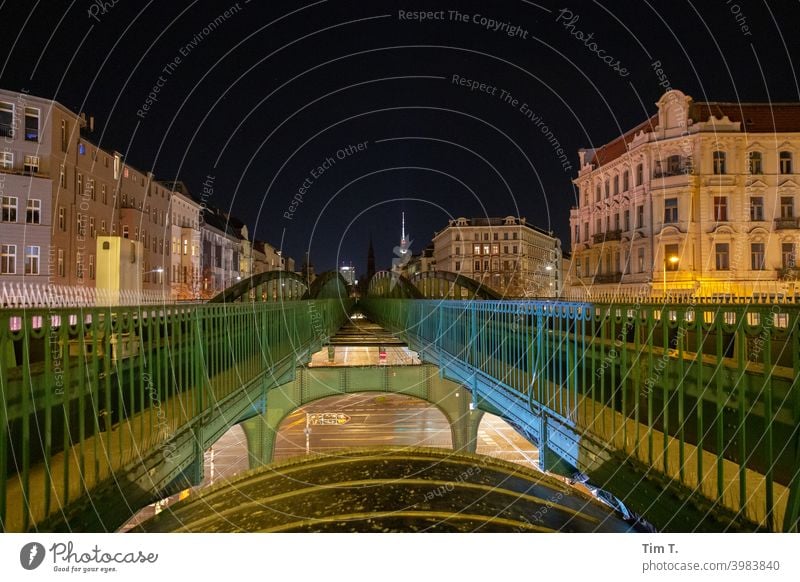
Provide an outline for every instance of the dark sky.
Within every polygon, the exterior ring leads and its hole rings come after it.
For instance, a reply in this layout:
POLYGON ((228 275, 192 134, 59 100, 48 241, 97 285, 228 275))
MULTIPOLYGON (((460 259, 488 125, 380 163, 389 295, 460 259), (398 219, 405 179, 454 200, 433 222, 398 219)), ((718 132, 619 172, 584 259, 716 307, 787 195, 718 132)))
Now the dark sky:
POLYGON ((369 233, 374 237, 378 267, 388 266, 400 235, 400 213, 404 210, 416 252, 452 217, 520 215, 560 236, 568 249, 568 212, 573 202, 578 148, 600 146, 652 114, 663 89, 651 63, 660 60, 670 85, 702 101, 798 101, 799 2, 644 0, 552 3, 511 0, 472 2, 330 0, 312 1, 140 1, 72 2, 0 0, 0 86, 52 98, 97 118, 93 141, 124 153, 129 162, 164 179, 183 179, 197 195, 209 174, 215 183, 208 203, 229 210, 249 224, 256 237, 266 239, 299 259, 308 249, 318 272, 350 260, 364 271, 369 233), (442 20, 401 20, 400 11, 441 11, 442 20), (453 74, 497 88, 493 94, 453 83, 453 74), (284 215, 305 180, 308 186, 290 221, 284 215), (553 138, 564 148, 572 168, 565 169, 554 152, 553 138), (162 85, 149 111, 138 114, 156 84, 162 85), (496 31, 474 21, 476 14, 498 22, 496 31), (335 162, 315 177, 312 173, 329 157, 335 162), (502 101, 501 89, 511 93, 517 104, 502 101), (523 103, 538 121, 538 125, 523 114, 523 103), (362 151, 339 151, 366 142, 362 151), (540 129, 544 124, 553 134, 550 142, 540 129), (607 65, 593 49, 617 62, 607 65), (577 33, 594 36, 588 42, 576 39, 577 33), (467 23, 448 11, 466 15, 467 23))

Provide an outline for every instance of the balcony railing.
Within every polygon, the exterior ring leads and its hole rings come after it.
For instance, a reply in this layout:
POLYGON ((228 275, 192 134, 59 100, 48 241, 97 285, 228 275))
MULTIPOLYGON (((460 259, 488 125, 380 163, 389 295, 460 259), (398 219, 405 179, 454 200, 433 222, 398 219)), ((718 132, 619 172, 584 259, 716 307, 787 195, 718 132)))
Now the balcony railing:
POLYGON ((617 241, 621 240, 622 230, 618 229, 614 230, 610 230, 604 233, 600 233, 594 234, 592 238, 594 243, 601 243, 605 241, 617 241))
POLYGON ((778 279, 786 281, 795 281, 800 280, 800 266, 788 266, 784 267, 780 267, 776 269, 778 279))
POLYGON ((775 219, 775 230, 794 229, 800 228, 798 226, 799 217, 782 217, 775 219))
POLYGON ((617 283, 621 281, 622 275, 621 271, 616 273, 604 274, 600 274, 596 275, 594 280, 595 284, 612 283, 617 283))

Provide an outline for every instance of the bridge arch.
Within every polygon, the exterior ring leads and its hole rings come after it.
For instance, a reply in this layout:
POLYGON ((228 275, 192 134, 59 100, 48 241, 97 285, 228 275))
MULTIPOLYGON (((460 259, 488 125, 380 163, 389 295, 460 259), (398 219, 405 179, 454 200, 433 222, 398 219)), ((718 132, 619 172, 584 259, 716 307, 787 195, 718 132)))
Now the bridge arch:
POLYGON ((302 299, 309 289, 307 282, 301 275, 288 271, 268 271, 266 272, 258 273, 234 284, 209 300, 208 303, 228 303, 248 301, 254 302, 302 299))
POLYGON ((276 437, 282 422, 298 409, 308 404, 333 396, 358 393, 382 393, 403 395, 418 398, 436 407, 444 416, 450 425, 452 449, 475 452, 477 431, 483 412, 478 410, 471 410, 469 393, 461 385, 439 376, 436 366, 424 365, 348 367, 312 367, 299 369, 295 380, 268 392, 264 412, 241 423, 247 439, 251 469, 272 462, 276 437))
POLYGON ((423 271, 414 274, 408 281, 426 298, 437 299, 463 299, 468 300, 472 299, 501 300, 502 296, 480 282, 468 277, 448 271, 423 271))

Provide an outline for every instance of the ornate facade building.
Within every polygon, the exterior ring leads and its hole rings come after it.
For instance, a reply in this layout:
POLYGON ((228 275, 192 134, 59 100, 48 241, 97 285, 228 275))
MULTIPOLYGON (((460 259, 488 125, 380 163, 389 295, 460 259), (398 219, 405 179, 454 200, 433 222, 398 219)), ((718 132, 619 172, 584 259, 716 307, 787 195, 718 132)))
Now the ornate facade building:
POLYGON ((435 270, 448 271, 470 277, 506 297, 555 297, 561 293, 561 244, 558 238, 527 223, 525 218, 509 216, 503 218, 458 218, 450 221, 447 227, 436 233, 433 239, 435 270))
POLYGON ((709 297, 794 295, 797 276, 796 257, 800 237, 798 199, 800 184, 795 162, 800 152, 800 103, 741 103, 697 102, 678 90, 670 90, 657 102, 658 113, 601 148, 579 150, 580 170, 574 182, 580 199, 570 214, 572 245, 571 290, 594 294, 676 294, 709 297))

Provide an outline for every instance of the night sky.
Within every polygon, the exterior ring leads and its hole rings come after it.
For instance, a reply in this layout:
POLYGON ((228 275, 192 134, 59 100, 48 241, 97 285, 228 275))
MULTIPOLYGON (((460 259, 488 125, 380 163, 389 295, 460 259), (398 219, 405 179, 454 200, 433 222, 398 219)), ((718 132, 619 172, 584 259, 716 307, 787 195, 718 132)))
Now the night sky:
POLYGON ((798 101, 799 2, 645 0, 561 3, 503 0, 475 2, 393 1, 143 1, 71 2, 0 0, 0 86, 58 100, 69 108, 96 116, 96 129, 90 138, 105 148, 123 152, 128 162, 165 180, 182 179, 197 196, 210 175, 214 190, 207 202, 231 212, 249 224, 252 236, 270 241, 300 261, 307 250, 318 272, 351 260, 363 273, 370 232, 374 240, 378 267, 388 267, 400 235, 400 214, 404 210, 416 253, 453 217, 520 215, 561 237, 568 251, 568 215, 576 197, 571 181, 577 174, 577 149, 602 145, 650 116, 667 85, 703 101, 798 101), (454 75, 476 84, 475 90, 454 81, 454 75), (430 11, 430 20, 415 19, 414 11, 430 11), (660 61, 666 79, 655 74, 653 62, 660 61), (566 153, 567 164, 555 153, 557 144, 566 153), (157 87, 156 101, 147 97, 157 87))

